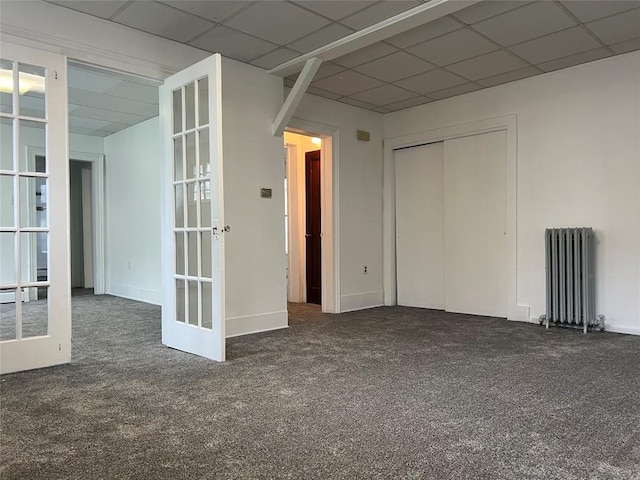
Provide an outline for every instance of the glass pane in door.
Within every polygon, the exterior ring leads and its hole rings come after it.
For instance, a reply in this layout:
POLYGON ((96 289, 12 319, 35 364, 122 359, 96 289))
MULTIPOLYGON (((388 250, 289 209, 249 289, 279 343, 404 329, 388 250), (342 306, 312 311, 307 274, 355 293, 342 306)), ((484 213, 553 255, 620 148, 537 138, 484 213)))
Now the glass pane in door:
POLYGON ((16 288, 0 288, 0 341, 11 340, 16 339, 16 305, 15 301, 16 295, 16 288))
POLYGON ((35 286, 33 287, 26 287, 22 289, 22 303, 21 307, 22 313, 22 338, 41 336, 47 335, 49 325, 48 316, 48 293, 49 287, 45 286, 35 286))
POLYGON ((5 59, 0 59, 0 81, 4 87, 0 89, 0 113, 7 113, 11 114, 13 111, 13 62, 5 59))
POLYGON ((204 77, 194 82, 190 82, 172 92, 173 123, 172 150, 175 223, 174 222, 176 302, 176 321, 200 328, 212 329, 213 308, 212 257, 212 209, 211 204, 212 192, 208 105, 209 101, 208 78, 204 77))
POLYGON ((2 148, 0 151, 0 170, 4 170, 13 171, 13 120, 11 119, 2 117, 0 120, 0 144, 2 148))
POLYGON ((20 116, 24 116, 38 118, 45 118, 46 107, 46 86, 45 69, 41 67, 25 64, 19 64, 18 83, 20 116))

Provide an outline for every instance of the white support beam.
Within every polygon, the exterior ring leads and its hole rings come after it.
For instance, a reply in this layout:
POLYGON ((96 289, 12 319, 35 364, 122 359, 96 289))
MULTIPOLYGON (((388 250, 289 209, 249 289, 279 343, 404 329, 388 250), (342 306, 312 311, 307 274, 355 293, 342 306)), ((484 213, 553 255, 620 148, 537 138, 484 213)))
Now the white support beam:
POLYGON ((306 62, 296 82, 284 103, 273 124, 272 131, 274 136, 282 136, 285 128, 303 97, 309 85, 313 79, 322 62, 320 58, 309 58, 306 62))
POLYGON ((318 58, 324 61, 329 61, 373 44, 450 14, 477 3, 482 0, 432 0, 414 8, 384 20, 378 23, 333 42, 308 53, 295 58, 271 69, 268 73, 279 76, 284 77, 297 73, 310 58, 318 58))

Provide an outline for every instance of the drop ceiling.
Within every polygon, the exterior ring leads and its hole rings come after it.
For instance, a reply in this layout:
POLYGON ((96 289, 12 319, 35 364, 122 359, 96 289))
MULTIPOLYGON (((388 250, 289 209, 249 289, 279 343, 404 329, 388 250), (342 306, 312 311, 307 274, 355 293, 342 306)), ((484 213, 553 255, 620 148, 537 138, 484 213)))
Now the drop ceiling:
MULTIPOLYGON (((486 0, 457 12, 322 65, 309 89, 309 93, 383 113, 391 112, 595 60, 640 49, 640 0, 497 0, 486 0)), ((133 1, 115 0, 72 1, 50 0, 56 4, 225 56, 263 68, 268 69, 421 4, 419 0, 279 0, 248 1, 240 0, 137 0, 133 1)), ((86 106, 80 113, 90 113, 92 108, 115 107, 104 98, 86 106)), ((113 116, 111 123, 123 123, 131 118, 113 116)), ((285 79, 285 85, 291 86, 295 80, 294 76, 285 79)), ((113 90, 102 94, 117 96, 113 90)), ((106 130, 104 125, 94 131, 106 130)))
POLYGON ((103 137, 107 136, 158 115, 159 111, 158 100, 158 86, 151 82, 141 79, 70 63, 68 70, 69 132, 73 133, 103 137))

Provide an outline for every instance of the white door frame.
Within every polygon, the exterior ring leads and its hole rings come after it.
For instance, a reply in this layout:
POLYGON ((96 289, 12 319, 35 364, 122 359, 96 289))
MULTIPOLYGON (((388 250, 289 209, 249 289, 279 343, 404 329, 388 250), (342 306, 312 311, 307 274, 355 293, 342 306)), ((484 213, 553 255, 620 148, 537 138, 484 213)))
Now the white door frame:
MULTIPOLYGON (((89 162, 92 164, 91 184, 92 216, 93 222, 92 226, 93 234, 93 274, 94 294, 100 295, 105 293, 105 257, 104 224, 105 215, 104 208, 104 155, 92 153, 75 151, 69 151, 69 161, 74 160, 89 162)), ((44 149, 37 147, 27 146, 27 158, 35 165, 35 156, 45 156, 44 149)))
POLYGON ((299 212, 303 203, 300 200, 301 194, 299 186, 298 149, 298 145, 286 143, 286 150, 287 203, 287 240, 288 244, 287 263, 288 278, 287 287, 287 299, 291 302, 306 302, 306 264, 303 260, 306 246, 300 237, 302 228, 300 224, 300 216, 299 212), (292 181, 294 171, 296 183, 292 181))
POLYGON ((506 130, 507 142, 507 299, 507 314, 509 320, 529 321, 529 306, 519 305, 517 299, 517 128, 517 116, 514 114, 457 125, 385 139, 384 144, 383 189, 383 271, 384 299, 385 305, 397 305, 395 221, 395 167, 394 150, 457 138, 502 130, 506 130))
POLYGON ((340 290, 340 249, 339 186, 339 132, 338 128, 293 117, 289 122, 286 131, 313 137, 322 137, 321 156, 321 213, 322 289, 322 312, 327 313, 341 313, 340 290))

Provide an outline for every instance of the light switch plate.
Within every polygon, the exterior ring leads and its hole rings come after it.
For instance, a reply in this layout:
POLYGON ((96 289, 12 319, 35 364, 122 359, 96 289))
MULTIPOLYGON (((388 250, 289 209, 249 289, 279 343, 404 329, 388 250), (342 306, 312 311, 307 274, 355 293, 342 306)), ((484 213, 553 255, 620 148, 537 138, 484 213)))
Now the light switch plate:
POLYGON ((260 197, 263 198, 272 198, 272 189, 270 188, 260 188, 260 197))

